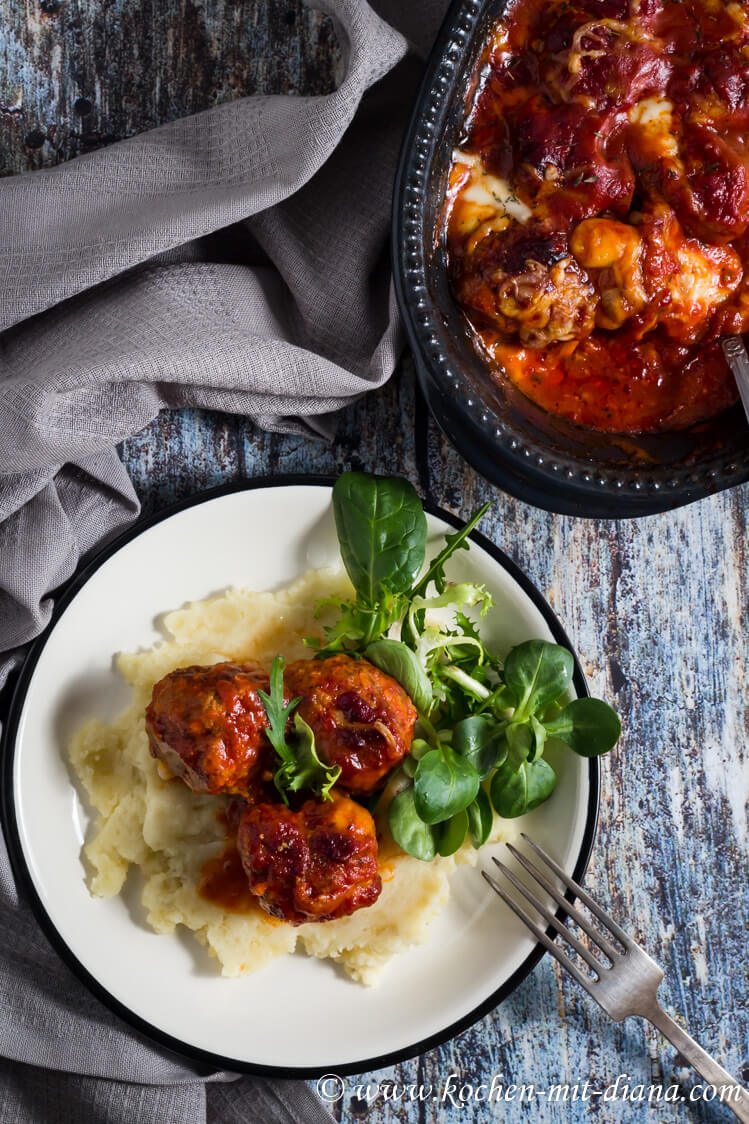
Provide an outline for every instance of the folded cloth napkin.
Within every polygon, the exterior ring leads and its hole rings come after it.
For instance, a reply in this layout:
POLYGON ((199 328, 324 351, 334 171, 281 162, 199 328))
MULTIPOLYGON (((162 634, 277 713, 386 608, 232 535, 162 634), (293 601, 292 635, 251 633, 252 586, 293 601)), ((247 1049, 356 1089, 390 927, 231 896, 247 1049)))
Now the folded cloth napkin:
MULTIPOLYGON (((52 610, 51 592, 69 577, 84 554, 138 516, 139 502, 113 446, 167 407, 197 406, 247 414, 263 428, 326 435, 333 411, 390 377, 401 345, 387 257, 391 189, 399 143, 413 99, 423 54, 440 20, 443 0, 380 0, 377 13, 363 0, 325 0, 342 44, 346 75, 336 91, 324 97, 256 97, 237 100, 47 170, 0 180, 0 679, 22 647, 45 627, 52 610)), ((83 988, 51 950, 16 891, 4 845, 0 850, 0 1119, 11 1124, 87 1120, 155 1122, 331 1120, 309 1086, 207 1073, 132 1033, 83 988)))

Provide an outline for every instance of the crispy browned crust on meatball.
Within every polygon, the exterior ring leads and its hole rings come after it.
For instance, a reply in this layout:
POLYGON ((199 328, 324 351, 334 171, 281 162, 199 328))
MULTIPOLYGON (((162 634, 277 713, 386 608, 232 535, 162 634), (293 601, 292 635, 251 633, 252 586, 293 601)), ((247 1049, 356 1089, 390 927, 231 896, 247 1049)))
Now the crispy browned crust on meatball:
POLYGON ((454 282, 459 300, 488 327, 495 328, 505 337, 516 337, 527 347, 541 349, 552 343, 583 339, 592 333, 599 297, 588 276, 570 253, 566 238, 556 234, 550 236, 513 233, 497 233, 482 240, 469 259, 467 269, 454 282))
POLYGON ((331 801, 307 800, 297 812, 281 804, 259 804, 246 810, 239 823, 237 845, 250 887, 267 913, 295 925, 313 921, 323 922, 346 916, 377 901, 382 886, 377 860, 378 850, 374 823, 369 812, 347 796, 335 791, 331 801))
POLYGON ((341 766, 340 786, 358 794, 370 794, 384 783, 386 775, 410 750, 417 711, 407 694, 397 681, 366 660, 340 654, 323 660, 314 659, 297 661, 289 665, 285 673, 285 688, 290 697, 302 696, 297 710, 313 731, 319 756, 333 766, 341 766))
POLYGON ((162 761, 195 792, 212 794, 235 793, 257 797, 267 779, 273 756, 264 733, 269 722, 257 689, 269 690, 269 676, 256 665, 224 662, 207 667, 193 666, 175 670, 155 684, 151 701, 146 711, 146 722, 151 754, 162 761))

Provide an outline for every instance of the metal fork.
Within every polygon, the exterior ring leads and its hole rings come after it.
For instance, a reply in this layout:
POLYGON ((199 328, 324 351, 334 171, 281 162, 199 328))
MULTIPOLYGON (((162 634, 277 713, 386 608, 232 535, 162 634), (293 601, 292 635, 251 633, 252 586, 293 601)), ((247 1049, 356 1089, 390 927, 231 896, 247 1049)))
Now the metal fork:
POLYGON ((749 1093, 693 1040, 659 1005, 656 994, 665 974, 656 963, 548 854, 525 834, 520 835, 559 880, 589 909, 607 932, 602 931, 581 914, 552 882, 548 875, 510 844, 506 844, 510 852, 540 887, 544 889, 610 962, 610 967, 596 957, 544 903, 497 858, 492 860, 521 895, 576 952, 595 974, 597 979, 586 975, 534 919, 483 869, 482 874, 492 888, 527 926, 539 941, 616 1022, 633 1014, 645 1018, 666 1037, 693 1068, 726 1099, 722 1100, 744 1124, 749 1124, 749 1093), (620 944, 620 950, 613 945, 612 937, 620 944), (720 1092, 728 1085, 731 1091, 720 1092))

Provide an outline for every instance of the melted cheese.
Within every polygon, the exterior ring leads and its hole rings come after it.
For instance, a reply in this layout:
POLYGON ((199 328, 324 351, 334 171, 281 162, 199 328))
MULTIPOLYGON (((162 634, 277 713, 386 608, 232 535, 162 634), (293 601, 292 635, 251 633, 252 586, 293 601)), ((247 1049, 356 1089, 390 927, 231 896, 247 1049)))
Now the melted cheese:
POLYGON ((678 146, 675 138, 672 134, 673 121, 672 120, 673 104, 667 99, 655 97, 649 97, 638 102, 630 109, 629 118, 631 123, 639 126, 647 132, 650 142, 655 144, 663 155, 674 157, 678 156, 678 146))
POLYGON ((746 28, 747 24, 747 11, 743 5, 733 0, 726 5, 725 10, 728 14, 738 25, 742 29, 746 28))
POLYGON ((492 229, 497 229, 496 220, 504 219, 525 222, 531 215, 531 209, 518 198, 511 186, 504 180, 485 171, 479 155, 466 153, 458 150, 454 154, 455 163, 469 167, 469 176, 459 194, 457 202, 462 209, 458 219, 462 233, 469 233, 488 220, 492 220, 492 229))
POLYGON ((711 312, 728 299, 740 283, 743 273, 741 259, 733 247, 708 245, 685 235, 674 212, 665 204, 658 204, 645 219, 641 229, 645 239, 653 242, 658 251, 655 259, 661 263, 646 279, 652 298, 667 296, 669 300, 656 299, 652 305, 653 317, 647 331, 660 323, 670 337, 691 342, 699 338, 705 327, 711 312))
POLYGON ((687 323, 697 323, 705 319, 712 309, 727 299, 735 288, 741 275, 740 262, 732 249, 724 248, 722 256, 736 258, 733 273, 727 268, 727 260, 713 260, 701 251, 694 240, 686 240, 675 250, 680 271, 671 278, 668 286, 672 299, 669 311, 672 316, 687 323))

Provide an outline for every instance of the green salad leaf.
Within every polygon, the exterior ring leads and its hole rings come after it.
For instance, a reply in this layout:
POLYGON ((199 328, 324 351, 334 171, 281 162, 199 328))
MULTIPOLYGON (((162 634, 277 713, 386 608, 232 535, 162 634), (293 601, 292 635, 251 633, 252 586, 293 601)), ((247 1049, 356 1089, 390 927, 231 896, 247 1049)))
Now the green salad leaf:
POLYGON ((574 669, 574 662, 571 653, 560 646, 540 640, 528 640, 514 647, 508 655, 504 663, 504 682, 515 697, 515 719, 519 720, 536 714, 547 705, 555 701, 566 692, 571 683, 574 669))
POLYGON ((419 712, 428 715, 433 701, 432 685, 425 671, 413 651, 400 641, 387 638, 382 638, 368 645, 364 652, 365 658, 398 681, 410 697, 419 712))
POLYGON ((485 715, 473 715, 456 724, 452 733, 452 745, 455 751, 472 764, 481 780, 487 778, 506 756, 508 748, 504 723, 499 722, 485 715))
POLYGON ((350 471, 340 476, 333 489, 333 506, 341 554, 346 570, 361 601, 372 607, 385 597, 408 592, 424 562, 427 528, 426 520, 418 494, 408 481, 397 477, 383 477, 350 471))
POLYGON ((479 788, 476 798, 467 808, 469 834, 474 847, 478 849, 486 843, 489 838, 493 826, 494 818, 490 800, 483 788, 479 788))
POLYGON ((554 718, 544 723, 548 735, 561 739, 580 756, 591 757, 607 753, 617 742, 621 733, 621 722, 615 711, 605 701, 594 698, 580 698, 572 701, 554 718))
POLYGON ((273 662, 270 675, 270 693, 258 688, 258 694, 266 711, 269 723, 265 734, 282 762, 274 775, 274 782, 284 801, 288 805, 287 792, 296 792, 306 788, 315 792, 323 799, 332 800, 331 790, 341 774, 340 766, 332 767, 321 761, 317 755, 313 730, 298 713, 293 716, 294 733, 287 736, 287 724, 292 713, 300 701, 298 697, 285 704, 283 680, 284 659, 277 655, 273 662))
POLYGON ((341 474, 333 489, 333 509, 342 560, 355 591, 354 600, 330 598, 318 604, 318 615, 324 607, 338 608, 338 621, 324 629, 324 640, 309 639, 307 643, 326 655, 344 651, 361 651, 373 642, 385 636, 391 627, 402 618, 412 584, 424 565, 427 527, 425 515, 417 493, 410 483, 402 478, 378 476, 359 472, 341 474))
POLYGON ((467 538, 491 507, 491 503, 488 502, 478 509, 464 526, 454 534, 446 534, 445 539, 445 546, 430 563, 426 572, 412 592, 411 597, 423 596, 431 583, 434 583, 439 594, 443 593, 446 584, 445 571, 445 564, 458 549, 468 549, 467 538))
POLYGON ((515 818, 531 811, 550 796, 556 786, 556 776, 551 766, 543 759, 524 763, 515 768, 509 758, 495 773, 492 779, 490 790, 492 804, 499 815, 504 818, 515 818))
POLYGON ((430 824, 441 823, 463 810, 475 799, 480 783, 479 775, 474 766, 446 744, 428 751, 420 760, 414 776, 414 793, 416 810, 424 822, 430 824))
POLYGON ((414 787, 410 786, 393 797, 388 810, 388 824, 394 840, 401 849, 411 856, 426 861, 431 861, 437 852, 437 842, 434 828, 422 820, 415 808, 414 787))
POLYGON ((469 819, 467 810, 461 810, 448 820, 439 825, 437 836, 437 849, 440 856, 447 857, 453 854, 462 846, 469 828, 469 819))

